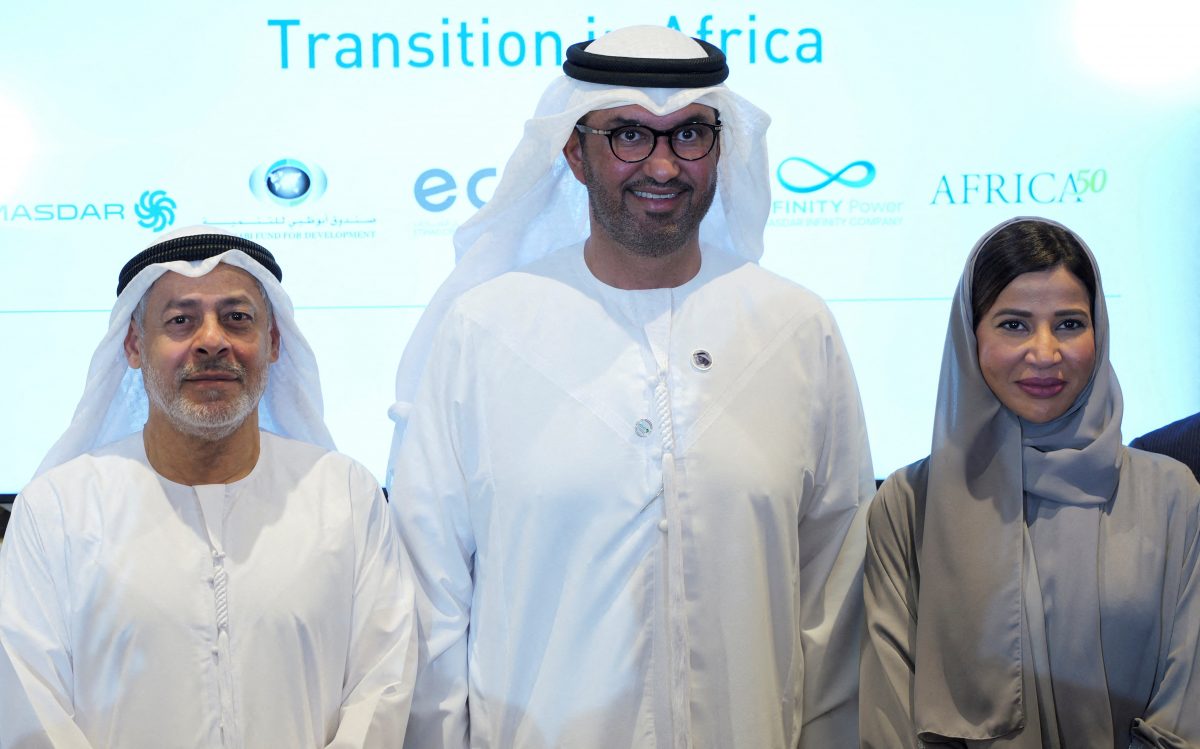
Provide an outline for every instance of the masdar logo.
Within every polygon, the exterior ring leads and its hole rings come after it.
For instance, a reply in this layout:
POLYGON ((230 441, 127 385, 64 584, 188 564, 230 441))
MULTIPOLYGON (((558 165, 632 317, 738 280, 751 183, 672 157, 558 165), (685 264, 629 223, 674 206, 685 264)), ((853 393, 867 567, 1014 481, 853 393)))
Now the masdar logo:
POLYGON ((165 190, 144 191, 133 208, 138 218, 138 224, 157 233, 174 224, 175 216, 176 202, 166 194, 165 190))
POLYGON ((123 222, 129 220, 127 209, 132 208, 140 226, 157 233, 175 224, 176 201, 161 189, 143 191, 137 201, 132 204, 88 197, 83 199, 53 199, 35 202, 21 202, 0 204, 0 223, 37 225, 43 222, 88 224, 95 223, 123 222))

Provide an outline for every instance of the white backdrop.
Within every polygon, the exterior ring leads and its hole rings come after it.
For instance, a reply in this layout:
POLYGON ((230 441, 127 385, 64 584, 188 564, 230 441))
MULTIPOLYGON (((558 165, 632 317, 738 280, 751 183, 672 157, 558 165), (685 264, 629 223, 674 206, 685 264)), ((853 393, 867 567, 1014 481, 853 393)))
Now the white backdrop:
POLYGON ((967 251, 981 232, 1012 214, 1054 217, 1080 232, 1099 256, 1114 324, 1113 358, 1126 394, 1126 439, 1200 409, 1200 338, 1195 287, 1200 278, 1200 54, 1200 12, 1194 2, 1031 0, 1027 2, 712 2, 704 3, 568 2, 534 10, 470 0, 429 4, 356 0, 186 4, 76 1, 0 4, 0 337, 10 362, 0 370, 0 492, 17 492, 71 417, 94 345, 104 329, 121 264, 168 228, 207 221, 242 233, 272 249, 320 362, 328 421, 340 448, 383 475, 392 428, 386 416, 399 354, 424 304, 454 263, 450 232, 489 196, 523 125, 570 43, 631 23, 671 24, 726 48, 733 87, 772 114, 773 205, 764 264, 826 296, 843 330, 858 372, 879 476, 927 453, 949 299, 967 251))

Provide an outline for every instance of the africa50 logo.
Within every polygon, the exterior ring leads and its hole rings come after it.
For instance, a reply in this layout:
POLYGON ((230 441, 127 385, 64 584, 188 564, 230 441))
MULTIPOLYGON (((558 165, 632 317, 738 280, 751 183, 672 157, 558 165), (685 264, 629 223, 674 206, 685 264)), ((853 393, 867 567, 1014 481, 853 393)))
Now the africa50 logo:
MULTIPOLYGON (((131 206, 122 202, 97 201, 93 202, 65 201, 0 204, 0 222, 18 224, 28 222, 32 224, 45 222, 64 223, 78 222, 82 223, 123 221, 127 219, 126 210, 131 206)), ((156 233, 161 232, 175 223, 177 203, 164 190, 145 190, 132 206, 138 225, 156 233)))
POLYGON ((1004 204, 1061 204, 1082 203, 1086 198, 1103 192, 1108 185, 1109 177, 1107 168, 1091 168, 1012 172, 977 172, 941 175, 936 185, 930 205, 958 206, 1004 204))

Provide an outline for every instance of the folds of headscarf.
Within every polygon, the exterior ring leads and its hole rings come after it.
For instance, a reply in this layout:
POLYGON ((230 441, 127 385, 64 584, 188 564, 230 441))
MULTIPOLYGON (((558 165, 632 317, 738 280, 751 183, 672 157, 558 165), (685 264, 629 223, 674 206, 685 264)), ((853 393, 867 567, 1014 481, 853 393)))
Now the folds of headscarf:
MULTIPOLYGON (((636 104, 660 117, 698 102, 716 108, 724 127, 720 135, 717 196, 700 226, 700 242, 758 262, 763 252, 763 234, 770 209, 770 183, 766 139, 769 116, 722 84, 697 88, 641 88, 585 82, 561 75, 550 83, 507 164, 491 200, 461 226, 454 235, 457 265, 430 301, 407 344, 397 372, 396 402, 388 413, 397 424, 397 439, 401 438, 434 336, 453 301, 476 285, 524 265, 562 247, 582 242, 590 232, 587 191, 571 172, 561 151, 578 120, 591 111, 636 104)), ((608 48, 626 56, 625 44, 611 45, 608 38, 633 32, 658 39, 659 47, 678 50, 678 38, 695 45, 694 40, 666 28, 632 27, 597 39, 588 50, 608 48)))
MULTIPOLYGON (((130 368, 124 354, 124 341, 135 307, 158 278, 169 270, 190 277, 202 277, 221 263, 235 266, 251 274, 261 283, 270 300, 274 318, 280 334, 280 359, 271 365, 267 388, 259 405, 259 426, 280 435, 334 449, 333 441, 323 420, 323 404, 315 356, 296 324, 292 302, 273 273, 263 263, 239 249, 222 250, 214 245, 210 256, 196 260, 175 260, 143 266, 124 286, 112 310, 106 333, 93 355, 83 393, 68 428, 47 454, 35 473, 35 477, 79 455, 141 430, 149 412, 141 371, 130 368)), ((155 242, 151 247, 188 236, 225 234, 210 225, 184 228, 155 242)))
POLYGON ((974 267, 982 246, 996 233, 1016 222, 1048 220, 1023 217, 1006 221, 988 232, 972 249, 952 303, 940 377, 919 562, 921 577, 917 619, 914 715, 919 737, 934 740, 940 737, 983 740, 1005 736, 1023 728, 1026 720, 1022 656, 1029 646, 1022 595, 1025 494, 1068 504, 1105 504, 1115 493, 1121 456, 1122 394, 1109 360, 1109 325, 1099 272, 1091 251, 1080 241, 1097 279, 1092 315, 1096 354, 1091 380, 1065 414, 1043 425, 1025 422, 1001 404, 985 382, 979 366, 971 297, 974 267))
POLYGON ((196 233, 176 233, 153 244, 128 261, 119 274, 116 292, 118 296, 140 271, 149 266, 179 260, 191 261, 202 260, 229 250, 240 250, 266 268, 278 281, 282 281, 282 271, 270 252, 253 241, 219 231, 201 231, 197 228, 196 233))

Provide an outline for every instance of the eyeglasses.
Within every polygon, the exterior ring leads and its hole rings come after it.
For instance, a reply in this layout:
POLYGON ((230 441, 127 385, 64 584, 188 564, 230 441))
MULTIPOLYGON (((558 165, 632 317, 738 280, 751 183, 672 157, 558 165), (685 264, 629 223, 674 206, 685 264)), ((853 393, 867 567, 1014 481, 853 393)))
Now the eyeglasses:
POLYGON ((606 136, 613 154, 620 160, 627 163, 637 163, 649 157, 656 146, 658 137, 666 137, 671 150, 678 158, 689 161, 701 160, 712 151, 717 139, 717 134, 722 128, 722 124, 696 123, 684 123, 665 132, 641 125, 622 126, 611 130, 602 130, 579 124, 574 125, 580 133, 606 136))

